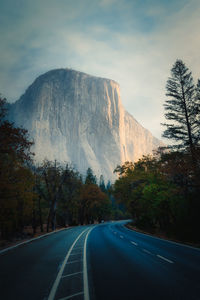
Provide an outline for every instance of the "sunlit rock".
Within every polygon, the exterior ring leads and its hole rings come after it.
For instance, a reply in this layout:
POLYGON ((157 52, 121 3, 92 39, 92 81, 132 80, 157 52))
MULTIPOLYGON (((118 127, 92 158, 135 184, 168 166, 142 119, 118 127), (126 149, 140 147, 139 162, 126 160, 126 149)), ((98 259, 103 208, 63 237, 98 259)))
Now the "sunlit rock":
POLYGON ((113 171, 117 165, 127 161, 135 161, 144 154, 152 153, 152 150, 158 147, 161 143, 158 139, 154 138, 150 132, 142 127, 129 113, 125 111, 121 102, 119 85, 115 81, 92 76, 69 69, 59 69, 50 71, 37 78, 20 99, 11 106, 10 116, 16 123, 28 129, 35 142, 33 149, 36 161, 40 162, 46 158, 50 160, 57 160, 61 162, 71 162, 83 175, 90 166, 98 177, 103 174, 106 180, 115 178, 113 171))

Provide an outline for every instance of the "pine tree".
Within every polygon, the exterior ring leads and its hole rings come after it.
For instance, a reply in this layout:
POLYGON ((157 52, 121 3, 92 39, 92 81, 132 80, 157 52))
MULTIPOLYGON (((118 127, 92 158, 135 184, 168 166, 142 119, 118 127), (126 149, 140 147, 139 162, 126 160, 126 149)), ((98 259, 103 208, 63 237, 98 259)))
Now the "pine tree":
POLYGON ((93 169, 89 168, 88 167, 86 175, 85 184, 96 184, 97 182, 96 176, 94 175, 92 170, 93 169))
POLYGON ((195 162, 195 147, 200 144, 199 135, 199 118, 200 114, 199 107, 199 98, 197 95, 197 90, 200 89, 200 82, 198 82, 197 88, 194 86, 192 74, 181 60, 177 60, 171 70, 171 76, 168 80, 166 86, 167 91, 166 95, 169 99, 165 101, 164 107, 166 111, 165 115, 166 119, 173 122, 166 124, 161 124, 167 127, 163 134, 163 137, 174 140, 177 143, 171 147, 181 150, 185 150, 189 148, 192 158, 194 164, 195 162))
POLYGON ((200 145, 200 80, 199 78, 197 83, 196 90, 196 95, 195 99, 196 105, 196 125, 195 129, 196 143, 198 145, 200 145))
POLYGON ((99 186, 102 192, 106 192, 106 189, 103 175, 100 176, 99 186))

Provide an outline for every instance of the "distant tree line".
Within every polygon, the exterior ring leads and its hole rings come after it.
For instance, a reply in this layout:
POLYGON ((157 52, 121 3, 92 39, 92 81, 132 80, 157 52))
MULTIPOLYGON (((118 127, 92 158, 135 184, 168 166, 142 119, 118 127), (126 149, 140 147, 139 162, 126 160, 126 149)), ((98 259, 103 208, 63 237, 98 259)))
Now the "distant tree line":
POLYGON ((56 161, 52 162, 47 160, 37 166, 33 164, 34 155, 31 151, 31 147, 33 143, 30 138, 27 130, 15 127, 14 124, 6 120, 7 104, 5 99, 0 98, 0 239, 8 239, 14 237, 23 237, 25 227, 32 227, 32 233, 35 234, 38 229, 42 232, 51 230, 55 230, 57 226, 63 227, 71 225, 87 224, 115 218, 119 219, 124 217, 124 212, 116 202, 111 194, 111 183, 105 185, 103 177, 101 175, 99 185, 91 168, 88 168, 85 180, 80 174, 68 164, 64 166, 56 161))
POLYGON ((129 162, 117 167, 115 171, 119 176, 114 185, 113 192, 116 198, 120 201, 125 204, 131 214, 135 224, 141 228, 156 231, 162 231, 171 236, 177 237, 183 240, 200 242, 199 230, 200 226, 200 162, 200 80, 194 85, 193 79, 191 73, 181 60, 177 60, 172 68, 171 73, 166 86, 167 94, 166 92, 167 99, 164 105, 166 113, 165 116, 169 123, 163 124, 165 128, 163 136, 171 141, 171 145, 156 152, 154 156, 145 156, 135 163, 129 162))

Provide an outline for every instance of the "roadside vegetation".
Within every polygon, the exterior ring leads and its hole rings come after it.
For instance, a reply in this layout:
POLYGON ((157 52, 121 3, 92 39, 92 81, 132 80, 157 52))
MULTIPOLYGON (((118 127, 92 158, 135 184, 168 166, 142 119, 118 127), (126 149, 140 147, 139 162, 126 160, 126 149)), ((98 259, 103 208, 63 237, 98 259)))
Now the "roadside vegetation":
POLYGON ((7 108, 7 104, 5 99, 0 99, 0 240, 22 239, 40 232, 46 232, 54 230, 59 227, 64 227, 73 225, 94 223, 110 219, 117 219, 124 218, 125 214, 121 206, 116 203, 110 191, 112 185, 108 182, 106 186, 102 175, 99 182, 89 167, 85 178, 72 167, 68 164, 62 165, 56 161, 50 161, 46 160, 37 166, 33 164, 34 153, 30 152, 34 141, 31 141, 27 130, 20 128, 16 128, 13 124, 6 120, 7 108))
POLYGON ((115 171, 119 176, 114 185, 113 192, 116 199, 120 202, 124 203, 131 214, 135 224, 138 228, 153 232, 159 232, 171 237, 190 242, 200 242, 199 227, 200 229, 200 220, 199 216, 200 210, 200 80, 194 86, 192 75, 181 60, 177 60, 174 65, 171 71, 171 77, 167 80, 166 90, 165 117, 169 122, 162 125, 166 128, 163 133, 163 137, 168 138, 171 144, 167 147, 159 150, 152 156, 145 156, 135 163, 129 162, 117 167, 115 171))

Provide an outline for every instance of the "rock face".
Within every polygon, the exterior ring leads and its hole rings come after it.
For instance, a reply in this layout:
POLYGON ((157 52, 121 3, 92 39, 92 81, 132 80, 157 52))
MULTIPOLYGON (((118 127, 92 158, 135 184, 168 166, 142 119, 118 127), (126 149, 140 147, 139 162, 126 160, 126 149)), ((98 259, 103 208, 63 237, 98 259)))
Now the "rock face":
POLYGON ((106 180, 115 178, 113 171, 117 165, 127 161, 135 161, 144 154, 152 153, 152 150, 158 147, 161 143, 158 139, 154 138, 150 132, 142 127, 129 113, 125 111, 121 102, 119 85, 115 81, 91 76, 84 73, 75 71, 70 69, 56 69, 39 76, 20 98, 18 101, 11 105, 10 114, 10 119, 15 122, 17 126, 22 126, 28 129, 35 142, 33 149, 36 161, 40 162, 45 158, 52 160, 56 159, 61 162, 71 162, 77 169, 80 173, 85 174, 88 167, 91 167, 94 172, 97 176, 103 175, 106 180))

